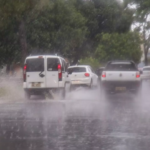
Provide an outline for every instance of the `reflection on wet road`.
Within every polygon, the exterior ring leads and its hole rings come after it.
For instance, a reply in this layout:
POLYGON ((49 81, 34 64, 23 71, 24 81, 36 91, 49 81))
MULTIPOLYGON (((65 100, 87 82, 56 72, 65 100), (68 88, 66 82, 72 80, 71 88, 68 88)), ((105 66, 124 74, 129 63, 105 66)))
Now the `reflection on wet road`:
POLYGON ((131 94, 121 93, 123 94, 112 95, 107 99, 102 99, 99 90, 92 90, 92 91, 80 89, 68 95, 67 100, 34 100, 26 101, 28 100, 23 100, 12 102, 5 102, 0 105, 0 150, 150 150, 150 100, 149 83, 143 85, 142 99, 131 94))

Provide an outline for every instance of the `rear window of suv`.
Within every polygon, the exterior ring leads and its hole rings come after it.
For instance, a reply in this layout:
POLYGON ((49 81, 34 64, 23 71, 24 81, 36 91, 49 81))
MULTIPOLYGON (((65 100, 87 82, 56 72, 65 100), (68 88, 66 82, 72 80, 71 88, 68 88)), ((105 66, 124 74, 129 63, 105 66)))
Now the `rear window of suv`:
POLYGON ((68 68, 68 72, 69 74, 74 73, 86 72, 86 68, 84 67, 75 67, 71 68, 68 68))
POLYGON ((135 65, 133 64, 135 63, 126 62, 122 63, 124 62, 121 63, 117 62, 113 62, 115 63, 111 63, 107 65, 105 70, 110 71, 137 71, 137 69, 135 65))
POLYGON ((44 58, 35 58, 31 59, 27 59, 26 61, 27 67, 27 72, 39 72, 44 71, 44 58))

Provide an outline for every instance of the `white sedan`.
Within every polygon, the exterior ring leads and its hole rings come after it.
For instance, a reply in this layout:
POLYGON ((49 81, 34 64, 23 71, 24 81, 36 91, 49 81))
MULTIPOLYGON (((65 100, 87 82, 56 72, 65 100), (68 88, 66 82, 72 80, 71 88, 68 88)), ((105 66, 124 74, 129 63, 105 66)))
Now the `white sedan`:
POLYGON ((143 67, 142 72, 141 78, 144 80, 145 79, 150 79, 150 66, 145 66, 147 67, 143 67))
POLYGON ((76 66, 70 66, 68 69, 68 74, 70 81, 72 87, 72 85, 76 86, 79 85, 83 85, 83 86, 85 85, 89 87, 97 86, 98 84, 98 76, 93 72, 91 67, 86 65, 78 65, 76 66))

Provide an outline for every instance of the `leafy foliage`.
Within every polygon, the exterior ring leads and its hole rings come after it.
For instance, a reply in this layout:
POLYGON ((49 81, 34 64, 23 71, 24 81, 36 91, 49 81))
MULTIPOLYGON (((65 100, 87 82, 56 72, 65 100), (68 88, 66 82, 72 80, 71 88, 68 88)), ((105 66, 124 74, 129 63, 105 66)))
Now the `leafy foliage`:
POLYGON ((0 0, 0 34, 2 35, 0 38, 0 65, 8 64, 12 62, 23 61, 26 56, 30 54, 51 54, 56 53, 63 56, 68 58, 75 63, 80 59, 89 61, 92 63, 98 62, 94 59, 95 53, 98 61, 104 61, 108 60, 112 58, 122 58, 126 57, 133 58, 138 62, 140 53, 136 53, 136 47, 139 51, 139 46, 137 36, 132 36, 133 34, 128 32, 132 23, 133 19, 133 11, 127 7, 128 3, 121 3, 116 0, 70 0, 28 0, 24 1, 18 0, 0 0), (131 41, 127 44, 119 39, 120 35, 124 40, 131 39, 131 41), (122 44, 124 44, 120 51, 118 47, 122 44), (115 46, 110 50, 107 49, 111 46, 115 46), (107 56, 107 54, 114 54, 111 56, 107 56), (117 39, 112 40, 111 37, 117 39), (111 39, 111 43, 107 42, 111 39), (88 56, 92 56, 88 60, 88 56), (116 44, 112 43, 116 41, 116 44))
POLYGON ((99 63, 98 59, 91 57, 87 57, 83 59, 80 59, 79 64, 84 65, 89 65, 93 68, 95 69, 100 67, 100 61, 99 63))
MULTIPOLYGON (((30 50, 32 54, 32 50, 36 48, 39 51, 41 48, 44 53, 58 53, 67 57, 72 57, 76 55, 78 51, 77 51, 80 46, 81 48, 83 41, 84 43, 86 32, 87 34, 87 29, 85 25, 86 21, 86 19, 79 13, 77 11, 73 5, 69 3, 69 4, 64 1, 57 0, 50 6, 48 6, 44 8, 43 9, 36 17, 37 18, 30 18, 27 20, 27 24, 29 24, 27 31, 28 41, 29 46, 30 44, 30 50)), ((33 52, 35 53, 36 52, 37 54, 37 51, 33 52)))
POLYGON ((148 61, 147 54, 148 56, 148 51, 150 48, 150 23, 149 19, 150 13, 150 1, 148 0, 130 0, 137 5, 137 9, 136 11, 135 18, 134 23, 135 21, 136 26, 135 30, 140 32, 142 41, 143 42, 144 50, 145 61, 145 65, 148 65, 148 61))
POLYGON ((140 60, 141 54, 140 45, 136 43, 140 43, 140 41, 139 37, 137 33, 132 33, 130 32, 125 34, 120 34, 116 33, 112 34, 106 33, 107 34, 102 34, 102 37, 100 43, 97 48, 95 53, 95 57, 104 62, 111 60, 115 60, 113 59, 120 60, 118 59, 123 60, 121 59, 128 60, 134 60, 135 62, 139 62, 140 60))

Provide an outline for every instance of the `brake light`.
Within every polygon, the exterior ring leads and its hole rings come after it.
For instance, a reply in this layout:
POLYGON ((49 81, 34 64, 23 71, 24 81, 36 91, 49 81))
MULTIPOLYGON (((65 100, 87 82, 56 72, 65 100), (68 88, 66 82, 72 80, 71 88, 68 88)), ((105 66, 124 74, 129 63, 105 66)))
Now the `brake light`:
POLYGON ((136 78, 140 78, 140 73, 138 71, 136 74, 136 78))
POLYGON ((58 64, 58 77, 59 81, 62 81, 62 73, 61 66, 62 65, 58 64))
POLYGON ((25 83, 26 81, 26 73, 27 65, 24 65, 23 72, 23 79, 25 83))
POLYGON ((89 77, 91 75, 88 73, 83 74, 87 77, 89 77))
POLYGON ((102 72, 102 77, 105 78, 106 77, 106 73, 104 72, 102 72))

